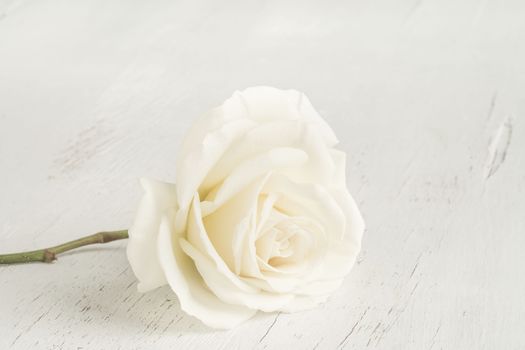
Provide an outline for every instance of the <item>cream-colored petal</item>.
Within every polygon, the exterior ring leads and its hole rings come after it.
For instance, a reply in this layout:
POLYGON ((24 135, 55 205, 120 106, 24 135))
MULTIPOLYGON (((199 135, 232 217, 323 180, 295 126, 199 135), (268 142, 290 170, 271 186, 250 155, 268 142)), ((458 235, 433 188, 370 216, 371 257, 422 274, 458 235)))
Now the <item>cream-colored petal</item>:
POLYGON ((241 305, 251 308, 267 312, 272 312, 278 310, 288 304, 295 297, 290 294, 280 294, 270 293, 259 290, 253 292, 249 292, 241 290, 234 284, 230 278, 225 277, 223 271, 219 270, 214 262, 202 253, 186 240, 181 239, 181 247, 188 255, 192 257, 198 269, 206 284, 215 295, 226 303, 241 305))
MULTIPOLYGON (((200 209, 198 205, 198 200, 194 200, 188 221, 188 239, 190 244, 202 254, 205 258, 210 260, 214 266, 212 270, 206 267, 204 262, 200 265, 203 273, 208 272, 207 276, 211 274, 212 278, 220 280, 212 285, 208 280, 208 277, 204 277, 206 282, 218 295, 222 295, 223 300, 228 301, 232 301, 228 295, 222 293, 233 292, 228 289, 224 289, 224 285, 228 285, 236 289, 235 295, 239 302, 250 307, 256 307, 262 310, 271 311, 273 306, 267 303, 272 300, 278 305, 285 303, 290 300, 290 296, 282 293, 274 295, 270 288, 260 291, 258 285, 251 283, 251 280, 239 276, 235 274, 228 268, 223 259, 215 249, 201 220, 200 209), (258 293, 264 296, 260 298, 247 295, 240 297, 239 293, 249 294, 258 293), (272 293, 266 293, 269 289, 272 293)), ((254 184, 252 195, 256 194, 264 183, 265 179, 261 179, 259 184, 254 184)), ((245 256, 247 252, 246 248, 244 251, 238 251, 245 256)), ((246 268, 242 265, 241 272, 246 268)))
POLYGON ((193 195, 197 190, 209 171, 221 157, 234 141, 255 125, 255 122, 245 119, 235 119, 224 124, 218 129, 206 134, 198 145, 179 154, 177 165, 177 194, 179 207, 184 208, 188 207, 193 195))
POLYGON ((328 281, 342 278, 348 274, 356 261, 358 251, 354 249, 344 247, 345 243, 341 242, 339 244, 344 246, 338 246, 336 242, 332 242, 331 250, 332 251, 325 256, 321 270, 318 274, 317 280, 322 281, 328 281))
POLYGON ((308 182, 326 185, 331 184, 335 167, 334 160, 324 142, 315 124, 301 120, 278 120, 259 125, 247 131, 243 136, 238 138, 208 172, 200 187, 201 194, 206 193, 226 179, 240 164, 276 148, 291 148, 300 149, 308 155, 308 161, 299 166, 281 168, 280 172, 299 182, 308 182))
POLYGON ((344 240, 350 242, 359 252, 362 236, 365 228, 364 221, 355 201, 349 192, 346 187, 346 154, 336 149, 331 150, 332 158, 334 159, 335 169, 332 185, 327 188, 341 208, 346 218, 346 232, 344 240))
POLYGON ((256 244, 256 249, 257 255, 260 259, 262 264, 267 264, 268 261, 272 256, 277 248, 276 238, 277 234, 277 229, 272 228, 267 230, 264 234, 257 239, 256 244))
POLYGON ((267 223, 271 215, 274 211, 273 207, 278 198, 277 194, 271 193, 267 195, 260 195, 259 198, 258 210, 256 232, 256 238, 259 238, 266 228, 267 229, 273 226, 273 223, 267 223))
POLYGON ((161 222, 158 249, 161 264, 168 282, 180 301, 181 307, 187 313, 197 318, 209 327, 227 329, 232 328, 252 317, 257 311, 243 306, 228 304, 223 302, 207 288, 192 259, 181 249, 179 239, 182 238, 174 232, 172 227, 170 218, 164 217, 161 222))
POLYGON ((240 93, 250 118, 260 121, 271 121, 288 119, 289 120, 302 120, 314 123, 319 132, 322 136, 326 145, 331 147, 338 143, 337 138, 330 127, 314 108, 307 97, 302 93, 295 90, 281 90, 276 88, 264 86, 259 86, 246 89, 240 93))
POLYGON ((339 141, 336 136, 333 130, 323 118, 319 114, 315 109, 307 97, 301 92, 301 97, 299 103, 299 111, 303 118, 309 121, 313 121, 316 125, 317 129, 323 137, 325 143, 328 147, 332 147, 339 143, 339 141))
POLYGON ((192 246, 199 250, 201 254, 212 261, 215 266, 216 272, 229 280, 230 284, 243 291, 252 293, 258 291, 258 289, 252 287, 248 284, 240 280, 238 275, 234 274, 220 255, 210 240, 203 223, 199 202, 198 194, 196 194, 193 201, 188 218, 187 232, 187 236, 186 238, 192 246))
POLYGON ((334 168, 332 179, 330 186, 341 188, 346 188, 346 154, 340 150, 334 149, 330 149, 330 153, 333 160, 334 168))
POLYGON ((355 262, 361 246, 361 240, 364 229, 364 222, 355 202, 347 190, 345 188, 336 190, 331 189, 332 195, 342 209, 345 214, 346 223, 345 235, 340 239, 336 239, 329 242, 328 252, 323 259, 321 267, 319 271, 311 276, 311 280, 298 289, 296 293, 311 294, 329 294, 338 288, 343 278, 349 273, 355 262))
POLYGON ((220 129, 223 125, 233 121, 238 121, 242 119, 248 119, 248 112, 244 105, 242 98, 239 92, 235 92, 231 97, 226 100, 223 104, 207 112, 203 115, 195 120, 191 127, 186 134, 181 145, 179 155, 183 156, 189 153, 200 145, 205 138, 207 134, 214 132, 220 129))
POLYGON ((331 149, 326 147, 316 125, 309 123, 304 126, 303 136, 301 140, 303 148, 309 155, 309 161, 297 176, 297 173, 292 179, 299 182, 308 182, 317 183, 323 186, 328 186, 332 184, 333 175, 335 171, 335 167, 334 160, 330 153, 331 149))
POLYGON ((212 195, 207 197, 202 204, 202 211, 205 218, 248 185, 258 178, 271 172, 275 172, 283 168, 289 168, 298 167, 307 162, 308 156, 304 151, 294 148, 283 147, 281 148, 275 148, 242 162, 234 168, 224 180, 217 191, 212 192, 212 195))
POLYGON ((344 213, 346 220, 346 228, 343 240, 352 246, 356 254, 358 253, 361 247, 361 242, 365 227, 364 220, 359 210, 355 201, 346 188, 330 188, 329 191, 331 192, 332 196, 344 213))
POLYGON ((266 272, 264 278, 246 277, 240 277, 245 281, 250 284, 259 288, 264 291, 280 294, 293 294, 296 288, 303 282, 301 278, 296 278, 292 276, 287 276, 283 279, 282 273, 274 274, 266 272))
POLYGON ((243 273, 246 269, 253 270, 246 265, 258 266, 253 255, 253 261, 247 261, 250 259, 243 259, 243 256, 248 253, 253 254, 255 249, 254 242, 254 235, 255 227, 253 223, 257 209, 257 201, 260 191, 268 176, 263 176, 256 180, 251 184, 245 187, 233 197, 224 203, 211 214, 203 218, 204 225, 209 238, 218 253, 234 273, 239 274, 243 273))
POLYGON ((248 114, 249 118, 260 122, 264 122, 287 119, 292 120, 302 119, 302 117, 299 113, 299 101, 301 94, 294 90, 282 90, 271 87, 263 86, 258 86, 245 89, 240 94, 248 114))
POLYGON ((302 183, 296 183, 282 175, 274 174, 268 179, 261 193, 275 193, 280 194, 279 198, 275 205, 279 209, 283 212, 295 216, 303 216, 313 218, 323 226, 328 237, 335 237, 340 238, 344 236, 346 220, 345 216, 338 204, 329 192, 321 186, 316 184, 302 183))
POLYGON ((127 256, 130 264, 136 276, 139 281, 138 286, 139 291, 144 292, 154 289, 167 283, 158 258, 157 249, 157 243, 161 217, 168 212, 174 212, 177 206, 176 193, 176 189, 175 185, 146 179, 141 179, 141 184, 144 190, 144 194, 141 201, 133 224, 129 230, 129 239, 127 247, 127 256))
POLYGON ((295 120, 277 120, 277 121, 260 124, 249 130, 232 144, 228 152, 224 154, 214 167, 210 170, 202 184, 202 189, 205 190, 214 187, 225 179, 239 164, 260 154, 268 151, 274 148, 285 147, 291 147, 300 148, 300 141, 304 126, 304 122, 295 120))

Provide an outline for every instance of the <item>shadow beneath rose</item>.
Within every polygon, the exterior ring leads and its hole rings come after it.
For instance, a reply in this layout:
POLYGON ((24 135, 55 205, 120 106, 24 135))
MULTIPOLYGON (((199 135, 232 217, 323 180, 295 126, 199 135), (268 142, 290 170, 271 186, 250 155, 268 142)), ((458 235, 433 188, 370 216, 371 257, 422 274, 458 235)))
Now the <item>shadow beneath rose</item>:
POLYGON ((49 270, 50 292, 42 294, 42 303, 60 305, 61 312, 60 320, 68 320, 68 327, 71 327, 71 323, 80 325, 82 329, 90 329, 94 332, 100 332, 102 337, 106 333, 115 336, 133 333, 133 338, 150 339, 180 337, 190 333, 208 333, 216 331, 204 325, 198 320, 183 312, 175 294, 167 285, 147 293, 138 293, 136 279, 128 263, 123 247, 88 247, 60 255, 58 261, 47 267, 55 271, 49 270))

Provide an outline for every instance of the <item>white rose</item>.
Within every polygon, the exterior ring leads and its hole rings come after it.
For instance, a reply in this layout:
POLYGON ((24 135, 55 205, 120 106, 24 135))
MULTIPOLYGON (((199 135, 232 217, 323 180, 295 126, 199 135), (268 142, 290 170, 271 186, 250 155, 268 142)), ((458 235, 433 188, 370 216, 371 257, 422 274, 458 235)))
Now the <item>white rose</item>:
POLYGON ((280 90, 268 87, 255 87, 236 93, 221 106, 210 111, 194 125, 185 139, 179 153, 177 164, 177 185, 142 179, 144 193, 135 222, 129 232, 128 259, 139 281, 138 288, 143 293, 168 283, 178 297, 182 309, 211 327, 230 328, 252 317, 258 310, 291 312, 311 308, 324 301, 340 284, 353 265, 360 248, 364 224, 357 207, 346 187, 345 176, 345 154, 333 148, 338 142, 332 130, 314 109, 304 94, 293 90, 280 90))

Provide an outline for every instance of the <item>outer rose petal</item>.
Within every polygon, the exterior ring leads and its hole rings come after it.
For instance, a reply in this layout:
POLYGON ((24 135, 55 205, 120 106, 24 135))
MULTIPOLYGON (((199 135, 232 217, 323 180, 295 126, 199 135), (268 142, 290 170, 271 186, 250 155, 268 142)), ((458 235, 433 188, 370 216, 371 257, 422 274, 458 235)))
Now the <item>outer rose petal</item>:
POLYGON ((175 234, 170 224, 173 220, 173 218, 164 217, 161 222, 158 247, 160 260, 168 282, 173 290, 178 296, 182 309, 187 313, 194 316, 210 327, 226 329, 232 328, 253 316, 257 310, 253 310, 242 306, 227 304, 222 301, 207 288, 202 279, 192 260, 181 248, 179 241, 181 237, 175 234))
POLYGON ((336 169, 334 176, 333 186, 328 187, 330 192, 344 213, 347 221, 346 226, 345 241, 352 245, 356 254, 360 251, 362 237, 365 227, 364 221, 355 201, 346 188, 346 157, 345 153, 337 150, 332 150, 332 156, 333 156, 336 169))
POLYGON ((250 118, 259 121, 270 121, 287 119, 292 120, 302 119, 306 121, 312 121, 316 123, 319 131, 329 146, 334 146, 338 141, 333 131, 323 119, 317 113, 306 96, 301 92, 294 90, 281 90, 276 88, 265 86, 259 86, 246 89, 240 93, 243 99, 250 118))
MULTIPOLYGON (((255 127, 270 123, 281 122, 301 122, 315 130, 314 135, 296 135, 292 140, 299 138, 304 141, 318 143, 313 147, 320 152, 324 152, 326 146, 330 147, 339 142, 332 130, 313 108, 306 95, 294 90, 280 90, 272 87, 260 86, 247 89, 241 92, 237 92, 222 105, 214 109, 202 118, 189 130, 177 159, 177 179, 179 202, 179 207, 186 207, 191 199, 190 197, 197 189, 208 174, 226 151, 230 152, 233 143, 255 127), (315 142, 320 136, 321 142, 315 142)), ((274 140, 283 127, 277 124, 269 128, 271 138, 265 137, 261 144, 266 150, 279 145, 275 145, 269 140, 274 140)), ((256 147, 237 145, 236 149, 243 148, 249 153, 258 152, 256 147)), ((325 172, 329 165, 321 164, 314 167, 318 171, 325 172)), ((289 138, 287 142, 281 146, 291 146, 289 138)), ((250 142, 251 136, 246 139, 250 142)))
POLYGON ((194 194, 211 168, 229 147, 231 143, 255 125, 253 122, 245 119, 231 121, 223 125, 218 129, 208 133, 194 149, 187 150, 179 155, 177 171, 177 199, 180 208, 187 208, 194 194))
POLYGON ((233 142, 230 147, 209 171, 202 183, 201 189, 205 191, 217 185, 231 174, 241 163, 278 148, 294 148, 305 152, 310 159, 301 166, 289 168, 282 172, 299 182, 310 182, 329 185, 332 180, 335 169, 334 160, 327 145, 318 131, 319 126, 312 121, 283 119, 262 123, 248 130, 244 135, 233 142))
POLYGON ((176 190, 175 185, 146 179, 141 179, 141 184, 145 192, 140 203, 135 220, 129 231, 129 241, 127 247, 127 255, 131 266, 139 282, 138 287, 139 291, 144 292, 154 289, 167 283, 158 259, 157 246, 157 240, 161 218, 165 213, 176 210, 176 190))
POLYGON ((225 124, 232 121, 243 119, 247 119, 248 116, 246 108, 242 100, 239 92, 235 92, 232 96, 225 101, 222 105, 212 109, 196 120, 187 133, 182 143, 180 151, 180 155, 184 155, 199 146, 208 133, 213 132, 221 128, 225 124))

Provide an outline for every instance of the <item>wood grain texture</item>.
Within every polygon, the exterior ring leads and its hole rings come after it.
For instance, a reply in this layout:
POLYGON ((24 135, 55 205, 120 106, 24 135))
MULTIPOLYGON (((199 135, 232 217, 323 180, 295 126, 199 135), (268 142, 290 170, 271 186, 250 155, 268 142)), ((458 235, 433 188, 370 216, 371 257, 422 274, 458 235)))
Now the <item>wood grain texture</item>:
POLYGON ((367 349, 525 349, 525 276, 523 269, 525 258, 525 4, 520 1, 465 0, 339 1, 306 2, 254 1, 221 2, 92 0, 80 2, 52 0, 0 0, 0 252, 8 252, 52 245, 90 233, 129 227, 141 192, 137 179, 146 176, 169 181, 175 179, 174 156, 181 138, 195 117, 228 97, 234 90, 261 84, 303 90, 336 131, 341 141, 340 148, 348 153, 348 185, 360 205, 367 224, 362 254, 342 288, 325 304, 315 310, 294 314, 262 314, 232 331, 212 331, 182 312, 169 287, 140 295, 125 256, 125 241, 63 255, 56 264, 0 267, 0 349, 367 349))

